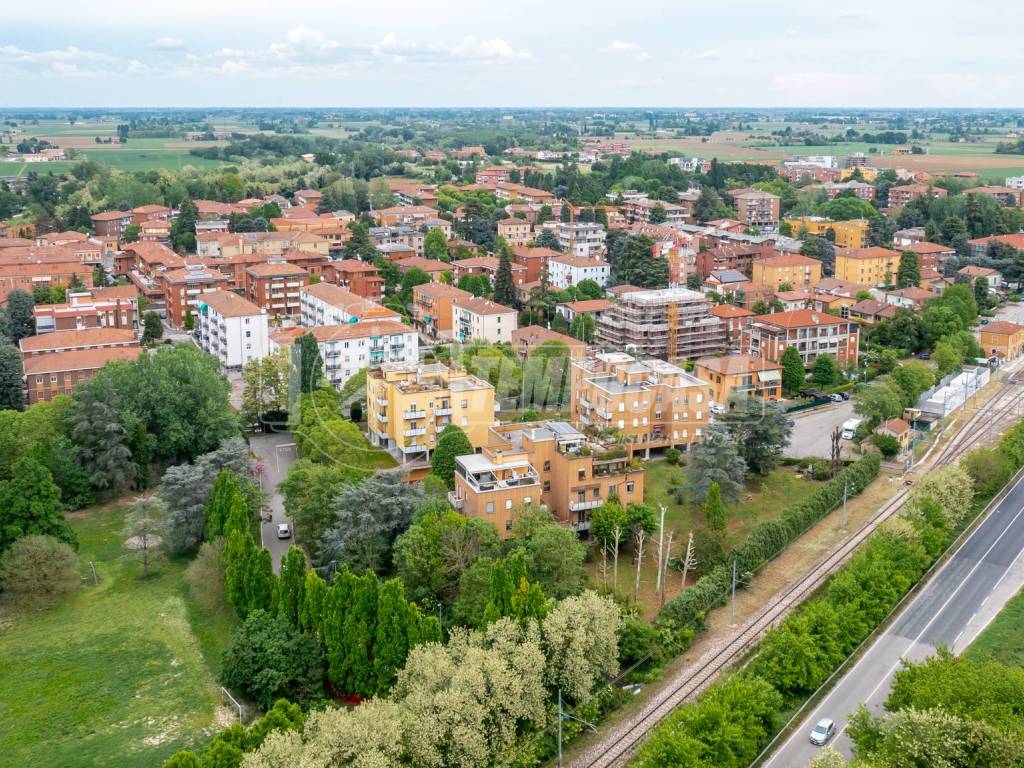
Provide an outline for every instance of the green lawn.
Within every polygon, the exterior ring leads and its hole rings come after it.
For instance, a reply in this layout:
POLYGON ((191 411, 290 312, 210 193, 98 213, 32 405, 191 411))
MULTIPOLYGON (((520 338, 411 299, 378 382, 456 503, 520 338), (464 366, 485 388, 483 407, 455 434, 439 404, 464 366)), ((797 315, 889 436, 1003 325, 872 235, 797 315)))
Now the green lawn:
POLYGON ((0 766, 111 766, 119 768, 159 766, 175 750, 204 743, 219 726, 215 719, 225 715, 213 668, 229 639, 233 618, 207 616, 188 596, 184 578, 185 562, 170 561, 157 564, 155 575, 143 581, 139 562, 125 559, 121 545, 122 511, 107 507, 75 515, 71 522, 79 536, 83 573, 89 574, 88 561, 95 562, 100 586, 87 585, 67 601, 46 611, 5 609, 0 620, 0 710, 4 726, 0 730, 0 766))
MULTIPOLYGON (((740 504, 728 508, 727 546, 741 543, 753 527, 762 522, 776 518, 789 506, 809 496, 821 484, 797 477, 792 468, 780 467, 764 478, 757 478, 748 482, 740 504)), ((689 503, 677 504, 671 489, 674 485, 685 484, 685 468, 671 465, 664 461, 645 463, 645 502, 657 510, 662 503, 666 506, 665 531, 675 530, 672 555, 680 555, 690 531, 707 530, 702 507, 689 503)), ((638 607, 645 618, 651 618, 657 612, 658 600, 655 592, 657 569, 657 539, 655 535, 645 543, 645 557, 641 565, 638 607)), ((622 546, 616 592, 623 597, 634 598, 636 573, 633 542, 629 542, 622 546)), ((613 581, 610 562, 607 583, 601 574, 601 561, 599 553, 593 553, 585 565, 591 585, 600 588, 610 588, 613 581)), ((667 600, 681 589, 679 572, 669 570, 667 600)), ((687 583, 693 584, 693 576, 687 583)))
POLYGON ((1007 665, 1024 668, 1024 590, 1009 601, 991 624, 980 634, 966 651, 966 656, 976 658, 991 657, 1007 665))

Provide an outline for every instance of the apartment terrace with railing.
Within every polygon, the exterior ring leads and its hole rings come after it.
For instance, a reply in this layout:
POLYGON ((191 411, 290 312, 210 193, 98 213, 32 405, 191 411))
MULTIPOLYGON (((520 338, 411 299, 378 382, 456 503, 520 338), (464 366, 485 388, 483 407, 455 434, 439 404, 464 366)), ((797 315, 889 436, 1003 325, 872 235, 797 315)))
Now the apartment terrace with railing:
POLYGON ((581 431, 564 421, 545 421, 501 425, 490 428, 488 442, 479 454, 456 457, 455 489, 448 495, 452 505, 463 514, 492 522, 504 538, 511 535, 515 511, 524 505, 543 504, 551 511, 555 519, 581 533, 590 529, 590 512, 615 497, 624 505, 643 502, 644 470, 630 455, 630 448, 624 444, 601 439, 581 431))

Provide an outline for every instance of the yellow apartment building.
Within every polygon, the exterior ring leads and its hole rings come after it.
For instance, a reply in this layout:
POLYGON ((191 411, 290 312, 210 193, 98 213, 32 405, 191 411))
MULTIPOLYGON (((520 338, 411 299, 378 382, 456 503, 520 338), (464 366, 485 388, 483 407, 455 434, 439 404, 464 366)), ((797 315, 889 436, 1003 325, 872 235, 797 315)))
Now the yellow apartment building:
POLYGON ((475 449, 487 445, 489 428, 495 423, 495 391, 490 384, 476 377, 440 364, 388 363, 376 368, 370 368, 367 377, 367 423, 370 442, 398 454, 404 463, 429 460, 439 435, 448 424, 456 424, 465 432, 475 449))
POLYGON ((898 251, 876 246, 864 248, 836 248, 835 259, 835 276, 837 280, 851 282, 874 287, 894 283, 898 268, 900 255, 898 251))
POLYGON ((570 372, 570 410, 573 422, 584 427, 609 428, 625 437, 631 452, 643 451, 648 458, 651 450, 672 447, 687 449, 692 444, 700 441, 709 419, 707 385, 676 365, 657 359, 639 360, 625 353, 611 352, 573 363, 570 372))
POLYGON ((712 403, 725 406, 733 395, 749 395, 768 400, 779 400, 782 395, 782 366, 766 360, 742 354, 717 357, 709 357, 698 359, 695 363, 694 374, 707 385, 712 403))
POLYGON ((794 290, 811 290, 821 281, 821 262, 812 258, 796 254, 782 254, 777 256, 754 260, 752 264, 752 273, 751 282, 766 285, 774 291, 778 291, 782 285, 787 284, 794 290))
POLYGON ((546 421, 497 426, 489 430, 489 441, 480 453, 456 457, 455 488, 448 496, 453 507, 468 517, 478 517, 492 523, 504 538, 511 536, 515 510, 525 505, 544 504, 557 520, 581 533, 590 529, 590 512, 612 498, 617 498, 623 505, 643 502, 645 473, 638 461, 631 460, 626 446, 589 437, 565 421, 546 421))
POLYGON ((869 224, 867 219, 856 219, 845 221, 835 221, 825 217, 813 216, 806 216, 786 219, 792 230, 792 237, 799 237, 801 230, 805 229, 810 235, 825 237, 828 230, 832 229, 835 235, 835 246, 846 248, 864 248, 867 242, 869 224))

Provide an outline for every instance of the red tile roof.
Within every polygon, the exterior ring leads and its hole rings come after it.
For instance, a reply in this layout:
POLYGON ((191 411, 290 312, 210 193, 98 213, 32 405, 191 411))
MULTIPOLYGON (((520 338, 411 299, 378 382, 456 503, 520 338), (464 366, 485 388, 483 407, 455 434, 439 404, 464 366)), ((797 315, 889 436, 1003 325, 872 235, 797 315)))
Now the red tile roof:
POLYGON ((97 349, 74 350, 43 355, 37 355, 25 358, 23 365, 25 376, 55 373, 70 371, 99 369, 109 362, 118 360, 135 361, 143 352, 140 346, 97 349))

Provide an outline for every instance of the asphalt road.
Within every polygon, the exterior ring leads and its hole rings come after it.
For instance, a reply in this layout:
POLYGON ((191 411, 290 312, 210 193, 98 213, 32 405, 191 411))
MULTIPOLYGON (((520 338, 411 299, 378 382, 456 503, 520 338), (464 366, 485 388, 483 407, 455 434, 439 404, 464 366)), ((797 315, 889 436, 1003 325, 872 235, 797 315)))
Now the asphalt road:
POLYGON ((832 404, 824 408, 793 415, 795 423, 789 445, 784 450, 784 456, 795 458, 812 457, 831 458, 831 433, 836 426, 841 426, 843 422, 855 416, 852 401, 848 400, 840 403, 832 404))
POLYGON ((250 439, 250 446, 254 454, 258 456, 264 467, 262 486, 268 495, 268 506, 272 516, 271 522, 262 524, 261 533, 262 544, 271 552, 275 572, 279 571, 281 559, 291 546, 293 539, 279 539, 277 535, 277 525, 281 523, 291 523, 285 512, 282 495, 278 490, 279 483, 286 478, 289 466, 298 457, 291 433, 262 433, 253 435, 250 439))
POLYGON ((849 718, 862 702, 875 714, 881 714, 891 686, 893 676, 903 658, 917 661, 932 655, 941 643, 958 653, 962 652, 1024 585, 1024 484, 1022 479, 1013 488, 875 642, 823 700, 764 764, 765 768, 805 768, 818 750, 808 739, 811 728, 820 719, 827 717, 836 721, 838 733, 832 745, 849 758, 852 745, 844 732, 849 718))

